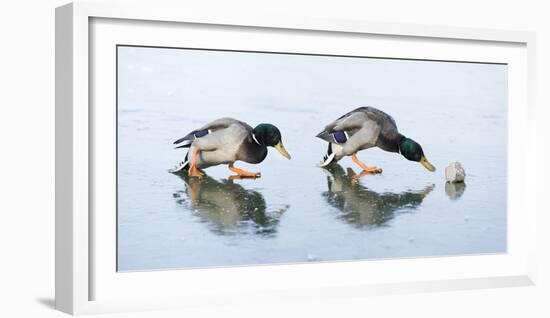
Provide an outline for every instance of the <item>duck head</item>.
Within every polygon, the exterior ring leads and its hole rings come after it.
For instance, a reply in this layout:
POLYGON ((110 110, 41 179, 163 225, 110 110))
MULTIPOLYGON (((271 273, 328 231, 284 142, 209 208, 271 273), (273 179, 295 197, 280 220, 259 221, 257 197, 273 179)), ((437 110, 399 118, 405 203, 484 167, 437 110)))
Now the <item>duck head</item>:
POLYGON ((285 157, 288 159, 292 158, 283 145, 280 131, 275 125, 269 124, 264 123, 260 124, 254 128, 252 136, 257 143, 261 145, 274 147, 276 149, 285 157))
POLYGON ((411 139, 403 136, 399 144, 399 152, 407 159, 411 161, 415 161, 421 163, 424 167, 430 171, 434 172, 436 169, 426 158, 423 152, 422 147, 418 143, 411 139))

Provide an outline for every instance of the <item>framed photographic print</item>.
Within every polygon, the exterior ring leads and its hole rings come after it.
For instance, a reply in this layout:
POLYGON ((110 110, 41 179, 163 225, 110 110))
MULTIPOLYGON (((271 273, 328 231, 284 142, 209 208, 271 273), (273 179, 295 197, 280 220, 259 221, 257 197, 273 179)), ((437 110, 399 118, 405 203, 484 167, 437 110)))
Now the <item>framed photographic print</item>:
POLYGON ((328 298, 419 291, 519 286, 533 284, 535 209, 532 190, 535 186, 533 76, 533 33, 523 32, 280 17, 229 17, 186 13, 180 8, 156 8, 74 3, 56 10, 56 308, 72 314, 218 304, 233 302, 328 298))

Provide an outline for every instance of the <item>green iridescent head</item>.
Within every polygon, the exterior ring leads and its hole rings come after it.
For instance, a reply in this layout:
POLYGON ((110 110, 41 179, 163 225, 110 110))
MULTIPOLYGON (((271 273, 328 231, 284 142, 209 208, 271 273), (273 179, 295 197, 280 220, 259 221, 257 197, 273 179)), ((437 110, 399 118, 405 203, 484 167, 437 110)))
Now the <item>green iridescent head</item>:
POLYGON ((256 126, 253 131, 253 139, 261 145, 269 146, 273 147, 279 151, 282 155, 288 159, 292 158, 284 147, 282 142, 282 138, 280 130, 275 126, 271 124, 263 123, 256 126))
POLYGON ((419 162, 427 169, 432 172, 436 170, 436 169, 426 158, 423 152, 422 147, 418 143, 411 139, 406 137, 403 137, 400 142, 399 147, 399 151, 407 160, 419 162))

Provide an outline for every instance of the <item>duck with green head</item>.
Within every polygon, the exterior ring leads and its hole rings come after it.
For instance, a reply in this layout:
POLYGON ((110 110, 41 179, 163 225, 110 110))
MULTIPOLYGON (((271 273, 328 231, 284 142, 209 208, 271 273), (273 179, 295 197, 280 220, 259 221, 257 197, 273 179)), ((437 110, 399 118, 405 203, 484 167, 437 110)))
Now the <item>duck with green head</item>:
POLYGON ((346 156, 351 156, 353 161, 362 168, 364 173, 381 173, 382 169, 375 167, 370 167, 366 165, 357 158, 357 152, 368 148, 377 147, 389 152, 394 152, 399 153, 408 160, 418 162, 431 172, 435 171, 435 167, 427 160, 422 148, 417 142, 399 133, 395 121, 391 116, 380 110, 373 107, 360 107, 344 115, 327 125, 324 130, 316 136, 328 142, 328 150, 320 164, 321 167, 325 167, 341 159, 346 156))
POLYGON ((202 177, 201 169, 222 164, 227 164, 230 170, 240 177, 258 177, 262 175, 258 172, 250 172, 233 166, 238 160, 254 164, 262 162, 266 157, 268 152, 267 147, 273 147, 289 160, 290 156, 283 145, 281 133, 278 128, 271 124, 260 124, 253 128, 246 123, 232 118, 221 118, 189 133, 185 136, 175 141, 176 148, 190 148, 184 160, 177 165, 171 172, 175 173, 186 170, 189 176, 202 177))

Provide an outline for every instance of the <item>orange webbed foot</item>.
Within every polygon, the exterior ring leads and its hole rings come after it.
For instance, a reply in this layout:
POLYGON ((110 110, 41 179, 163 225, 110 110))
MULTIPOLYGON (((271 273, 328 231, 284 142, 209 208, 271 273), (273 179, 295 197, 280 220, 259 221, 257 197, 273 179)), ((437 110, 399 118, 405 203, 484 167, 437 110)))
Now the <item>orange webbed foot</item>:
POLYGON ((232 179, 243 178, 257 178, 261 177, 261 173, 259 172, 251 172, 235 167, 231 162, 228 167, 230 171, 231 171, 237 174, 236 176, 231 176, 234 177, 236 177, 232 179))
POLYGON ((377 167, 370 167, 365 164, 358 159, 356 154, 353 154, 352 156, 352 160, 359 166, 363 169, 363 171, 367 173, 374 174, 382 173, 382 169, 377 167))

